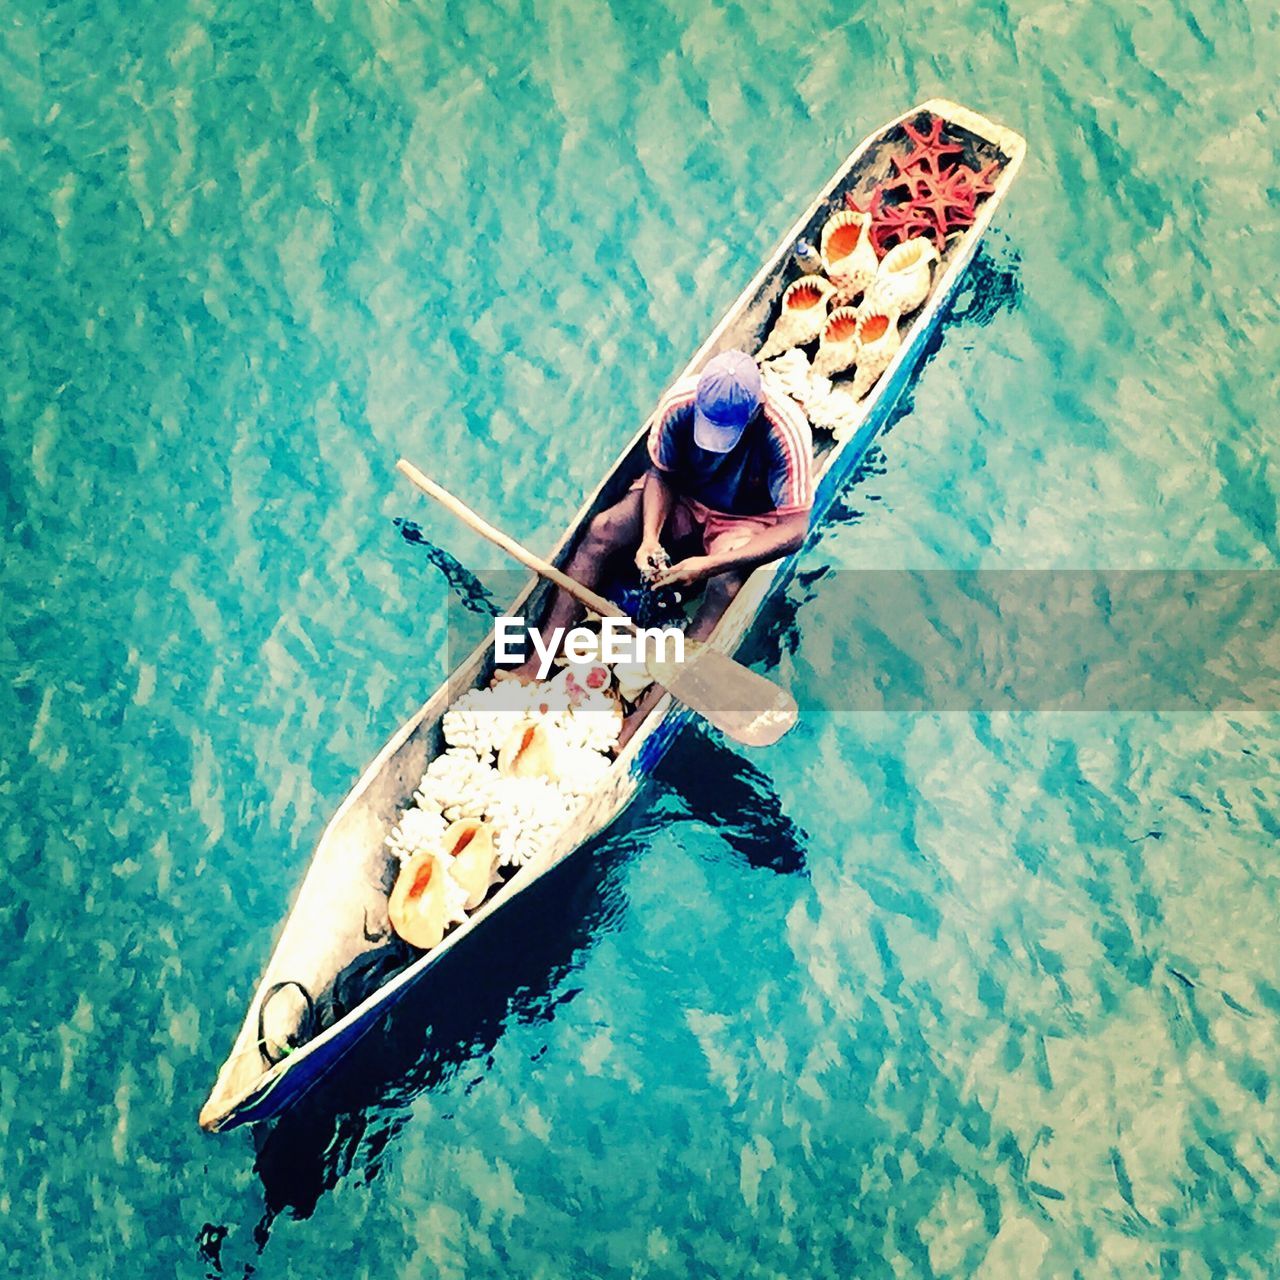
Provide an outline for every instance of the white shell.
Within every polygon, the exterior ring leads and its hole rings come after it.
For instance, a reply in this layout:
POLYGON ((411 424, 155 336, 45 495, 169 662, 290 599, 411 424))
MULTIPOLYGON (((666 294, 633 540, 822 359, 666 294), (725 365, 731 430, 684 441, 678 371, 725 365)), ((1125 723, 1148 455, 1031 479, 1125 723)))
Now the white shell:
POLYGON ((422 809, 438 809, 449 822, 462 817, 483 817, 492 797, 498 776, 494 770, 471 751, 463 748, 455 748, 447 751, 431 762, 415 793, 415 798, 422 809))
POLYGON ((447 827, 446 821, 438 811, 414 807, 406 810, 401 816, 399 823, 386 838, 386 845, 395 857, 403 862, 414 855, 437 844, 447 827))
POLYGON ((583 747, 563 751, 560 757, 560 770, 559 787, 570 795, 580 797, 588 795, 599 786, 612 764, 608 757, 590 748, 583 747))
POLYGON ((505 779, 500 793, 494 803, 491 814, 494 825, 494 842, 501 865, 519 866, 535 859, 547 849, 572 818, 578 806, 568 799, 563 791, 543 777, 505 779))
POLYGON ((814 427, 832 431, 836 440, 844 440, 859 425, 865 415, 857 401, 845 387, 836 387, 824 398, 812 405, 809 411, 810 420, 814 427))
MULTIPOLYGON (((612 763, 610 753, 616 748, 623 723, 622 709, 609 684, 596 689, 572 686, 570 676, 582 679, 587 668, 580 666, 563 670, 552 681, 527 685, 503 680, 488 688, 469 690, 442 717, 442 730, 449 748, 430 762, 415 793, 416 806, 406 810, 386 841, 391 852, 402 861, 420 851, 439 851, 448 824, 462 818, 487 818, 492 823, 494 848, 499 864, 520 865, 545 853, 570 823, 588 795, 599 787, 612 763), (546 744, 553 754, 558 778, 503 776, 494 765, 494 752, 522 725, 534 724, 546 731, 546 744)), ((461 899, 450 898, 450 918, 463 919, 461 899)), ((635 677, 649 683, 643 670, 635 677)))
POLYGON ((856 363, 858 352, 857 334, 858 324, 858 313, 851 308, 838 308, 830 314, 823 331, 820 344, 812 365, 813 372, 823 376, 830 376, 850 368, 856 363))
POLYGON ((621 709, 613 699, 607 697, 588 705, 580 706, 558 718, 557 725, 566 748, 586 748, 599 752, 607 752, 616 747, 621 733, 623 717, 621 709))
POLYGON ((836 305, 845 305, 864 292, 876 277, 878 259, 870 240, 870 215, 849 210, 842 210, 831 217, 823 227, 820 249, 826 272, 836 290, 836 305), (855 229, 852 237, 849 228, 855 229))
POLYGON ((796 347, 762 366, 762 379, 778 393, 788 395, 807 412, 809 407, 821 401, 830 393, 831 384, 829 379, 819 374, 815 374, 805 353, 796 347))
POLYGON ((923 302, 929 293, 932 281, 932 265, 939 260, 937 250, 930 240, 914 236, 891 249, 880 262, 875 279, 867 293, 861 308, 864 313, 895 310, 901 315, 911 312, 923 302))
POLYGON ((806 275, 793 282, 782 295, 779 318, 756 357, 758 361, 768 359, 789 349, 813 341, 820 333, 826 318, 828 304, 835 293, 834 284, 818 275, 806 275))

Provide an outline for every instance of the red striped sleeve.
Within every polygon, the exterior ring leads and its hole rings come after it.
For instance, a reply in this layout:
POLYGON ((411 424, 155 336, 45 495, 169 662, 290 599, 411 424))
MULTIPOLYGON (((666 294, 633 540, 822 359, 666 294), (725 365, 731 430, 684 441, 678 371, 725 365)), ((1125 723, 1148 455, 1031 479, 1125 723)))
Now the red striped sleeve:
POLYGON ((771 397, 766 393, 764 412, 771 429, 777 472, 770 479, 771 494, 778 513, 785 514, 809 510, 813 503, 813 458, 811 431, 807 420, 796 406, 786 397, 771 397))
POLYGON ((675 465, 677 454, 672 432, 676 419, 694 404, 697 383, 696 379, 683 379, 674 385, 659 402, 648 437, 648 450, 651 461, 659 470, 668 471, 675 465))

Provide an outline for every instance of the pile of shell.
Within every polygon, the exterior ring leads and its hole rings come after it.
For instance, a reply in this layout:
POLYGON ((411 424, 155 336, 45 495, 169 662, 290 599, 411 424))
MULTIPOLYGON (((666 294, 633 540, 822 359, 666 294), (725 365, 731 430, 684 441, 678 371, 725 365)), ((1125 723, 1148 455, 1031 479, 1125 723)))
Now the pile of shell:
POLYGON ((425 950, 434 947, 449 928, 483 903, 491 887, 502 882, 497 868, 522 866, 547 852, 607 772, 622 729, 622 713, 607 666, 567 666, 550 681, 525 685, 512 680, 464 693, 443 716, 442 727, 447 749, 430 763, 414 795, 414 805, 405 811, 385 842, 402 867, 388 907, 392 925, 403 939, 425 950))
POLYGON ((864 209, 846 194, 846 206, 829 216, 819 237, 820 271, 810 267, 783 292, 777 321, 756 356, 777 390, 794 398, 816 427, 831 429, 839 440, 855 431, 861 420, 858 405, 882 375, 901 345, 898 323, 922 304, 932 288, 933 270, 950 237, 973 223, 979 202, 992 194, 999 166, 993 163, 979 172, 956 163, 964 148, 946 136, 941 117, 928 116, 928 133, 909 122, 903 126, 913 149, 893 157, 894 181, 876 185, 864 209), (811 360, 799 349, 817 343, 811 360), (898 188, 905 189, 906 197, 883 197, 898 188))
POLYGON ((932 269, 939 256, 931 241, 918 237, 904 241, 879 258, 870 233, 872 221, 870 214, 846 208, 830 216, 821 233, 820 248, 824 274, 807 274, 792 283, 782 295, 779 318, 756 356, 766 374, 772 375, 776 388, 793 397, 816 427, 829 427, 840 436, 854 430, 859 419, 857 406, 891 362, 900 345, 899 320, 922 305, 932 286, 932 269), (816 342, 812 363, 800 348, 816 342), (833 386, 832 380, 853 373, 850 381, 833 386))

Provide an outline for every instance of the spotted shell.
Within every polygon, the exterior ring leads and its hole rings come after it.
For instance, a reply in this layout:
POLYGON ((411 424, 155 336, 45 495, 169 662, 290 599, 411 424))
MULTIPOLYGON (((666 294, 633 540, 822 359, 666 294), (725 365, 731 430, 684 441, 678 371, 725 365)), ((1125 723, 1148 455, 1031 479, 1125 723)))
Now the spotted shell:
POLYGON ((826 272, 836 290, 835 302, 838 306, 847 304, 864 292, 873 281, 877 271, 878 259, 870 238, 871 219, 868 214, 845 209, 834 214, 823 227, 820 250, 826 272))
POLYGON ((901 345, 897 312, 874 311, 861 314, 856 325, 858 346, 857 369, 850 392, 856 399, 862 399, 892 360, 901 345))
POLYGON ((820 334, 826 318, 828 304, 835 293, 835 288, 829 280, 817 275, 806 275, 793 282, 784 292, 781 301, 779 318, 757 355, 757 360, 769 359, 791 348, 811 342, 820 334))
POLYGON ((914 236, 888 251, 879 265, 875 278, 867 292, 862 309, 866 311, 881 311, 896 310, 900 315, 909 313, 918 307, 928 295, 932 281, 932 265, 938 261, 938 252, 930 240, 914 236))
POLYGON ((852 367, 856 363, 858 352, 857 330, 858 326, 858 314, 853 308, 837 308, 829 316, 822 332, 820 344, 812 364, 812 373, 828 377, 852 367))

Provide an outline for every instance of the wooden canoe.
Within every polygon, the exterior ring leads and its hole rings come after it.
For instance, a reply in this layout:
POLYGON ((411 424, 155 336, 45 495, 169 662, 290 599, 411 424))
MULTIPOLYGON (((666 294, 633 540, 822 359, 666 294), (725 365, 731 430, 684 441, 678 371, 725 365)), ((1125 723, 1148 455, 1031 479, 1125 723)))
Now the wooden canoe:
MULTIPOLYGON (((668 696, 660 700, 620 752, 599 789, 542 858, 521 868, 430 953, 409 953, 390 931, 386 902, 398 868, 384 843, 430 760, 442 749, 441 717, 452 700, 492 674, 492 649, 487 643, 473 653, 410 719, 400 727, 364 772, 323 833, 289 917, 252 1000, 243 1027, 199 1117, 201 1127, 214 1132, 272 1117, 309 1088, 465 935, 484 927, 524 889, 618 817, 691 714, 668 696), (288 1055, 273 1063, 266 1047, 293 1044, 288 1055)), ((777 312, 782 292, 798 273, 792 250, 801 237, 816 244, 822 226, 849 194, 863 201, 875 183, 891 178, 890 157, 906 143, 904 123, 925 123, 927 112, 945 120, 948 136, 963 141, 966 161, 975 168, 998 164, 994 190, 979 206, 973 226, 948 241, 925 304, 903 323, 901 348, 863 402, 857 427, 840 442, 815 429, 816 498, 810 528, 815 529, 898 400, 1024 157, 1023 137, 949 101, 930 100, 896 118, 868 138, 849 156, 692 358, 684 372, 695 373, 715 354, 730 347, 757 351, 777 312)), ((562 566, 587 520, 619 497, 646 465, 646 421, 569 524, 549 559, 562 566)), ((786 581, 793 557, 756 569, 721 620, 710 643, 733 653, 770 593, 786 581)), ((545 600, 545 585, 532 579, 506 612, 536 619, 545 600)))

